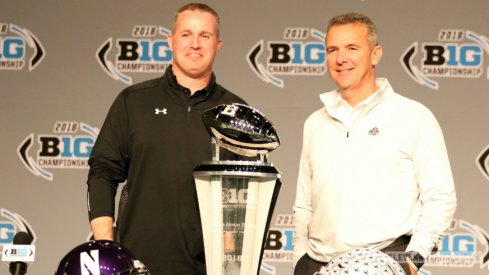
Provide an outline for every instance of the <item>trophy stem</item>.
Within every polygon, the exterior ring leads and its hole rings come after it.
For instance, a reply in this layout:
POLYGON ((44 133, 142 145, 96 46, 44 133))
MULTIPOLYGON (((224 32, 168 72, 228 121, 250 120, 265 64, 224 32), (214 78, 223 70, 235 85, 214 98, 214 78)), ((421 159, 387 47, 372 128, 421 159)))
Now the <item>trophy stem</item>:
POLYGON ((220 151, 219 151, 220 149, 218 144, 214 136, 213 138, 212 136, 211 141, 211 146, 212 160, 215 161, 219 161, 220 156, 219 158, 220 151))

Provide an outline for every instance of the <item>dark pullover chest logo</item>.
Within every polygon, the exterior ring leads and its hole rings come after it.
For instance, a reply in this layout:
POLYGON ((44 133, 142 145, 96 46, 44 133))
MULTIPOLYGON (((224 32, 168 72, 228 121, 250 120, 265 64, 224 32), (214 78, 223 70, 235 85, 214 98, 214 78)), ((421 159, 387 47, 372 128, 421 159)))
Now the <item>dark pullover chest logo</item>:
POLYGON ((154 110, 156 115, 166 115, 167 113, 167 109, 165 108, 160 108, 162 109, 158 108, 155 108, 154 110))

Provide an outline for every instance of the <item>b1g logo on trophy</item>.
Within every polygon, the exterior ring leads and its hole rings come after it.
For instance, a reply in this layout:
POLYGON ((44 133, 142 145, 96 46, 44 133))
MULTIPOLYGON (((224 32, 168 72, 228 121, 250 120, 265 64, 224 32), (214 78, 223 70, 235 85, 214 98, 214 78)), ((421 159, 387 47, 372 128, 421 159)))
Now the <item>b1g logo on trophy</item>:
POLYGON ((281 185, 279 172, 268 160, 268 153, 277 148, 280 144, 278 136, 271 122, 267 120, 261 112, 249 106, 235 103, 217 106, 205 112, 202 118, 206 127, 212 135, 213 160, 201 164, 194 169, 194 174, 202 223, 206 258, 207 274, 218 275, 254 275, 258 274, 263 252, 264 243, 273 211, 281 185), (248 160, 220 160, 220 151, 221 147, 241 156, 248 160))

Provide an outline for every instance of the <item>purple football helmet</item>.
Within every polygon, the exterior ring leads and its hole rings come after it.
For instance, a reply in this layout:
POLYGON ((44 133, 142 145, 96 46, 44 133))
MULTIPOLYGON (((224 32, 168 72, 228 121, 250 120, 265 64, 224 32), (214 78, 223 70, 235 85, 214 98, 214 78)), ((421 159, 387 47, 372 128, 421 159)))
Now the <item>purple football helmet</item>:
POLYGON ((60 262, 55 275, 83 275, 88 274, 93 275, 122 275, 145 274, 150 274, 147 268, 139 261, 135 257, 130 251, 122 246, 117 242, 105 240, 92 240, 76 247, 69 252, 60 262))

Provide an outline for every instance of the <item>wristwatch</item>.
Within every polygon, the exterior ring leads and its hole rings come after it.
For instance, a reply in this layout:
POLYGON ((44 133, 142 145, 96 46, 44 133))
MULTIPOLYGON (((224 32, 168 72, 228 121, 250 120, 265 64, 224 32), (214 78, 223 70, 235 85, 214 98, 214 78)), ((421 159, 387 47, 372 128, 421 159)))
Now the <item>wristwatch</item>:
POLYGON ((425 261, 423 257, 420 253, 413 251, 409 251, 405 253, 406 255, 406 260, 408 263, 412 263, 417 269, 418 270, 422 267, 425 261))

